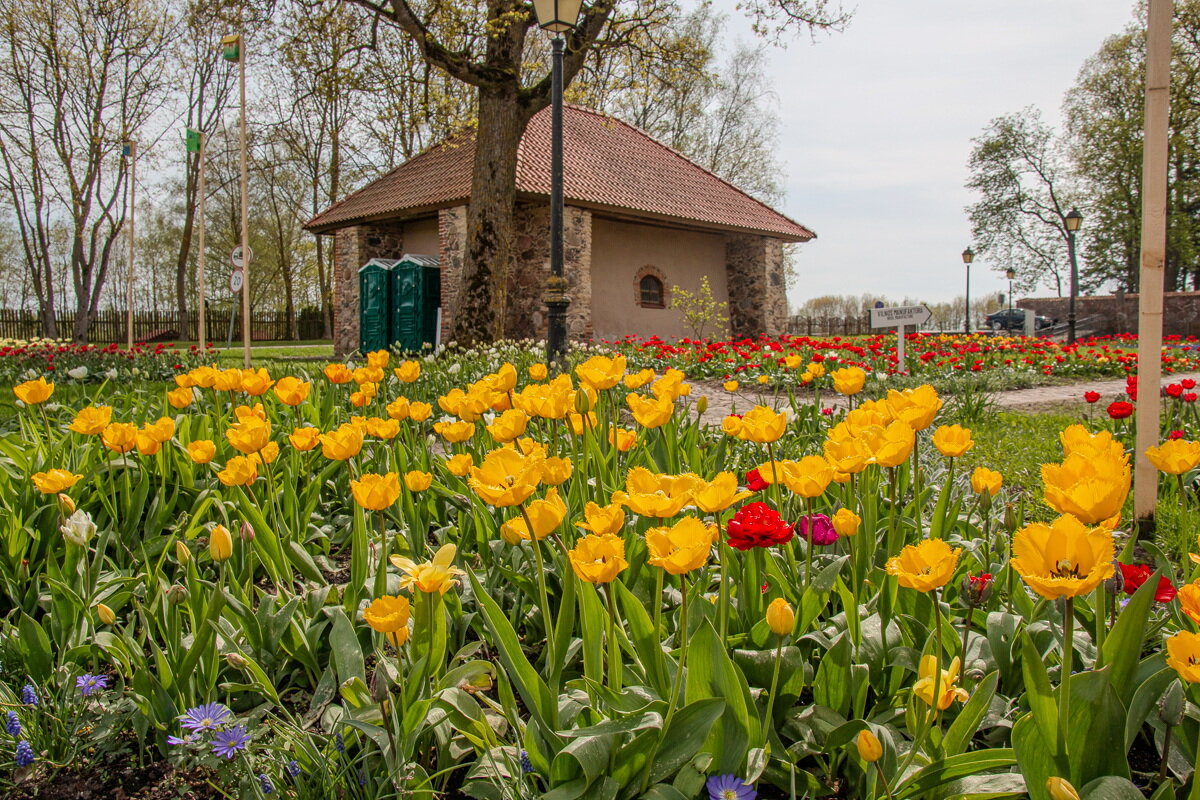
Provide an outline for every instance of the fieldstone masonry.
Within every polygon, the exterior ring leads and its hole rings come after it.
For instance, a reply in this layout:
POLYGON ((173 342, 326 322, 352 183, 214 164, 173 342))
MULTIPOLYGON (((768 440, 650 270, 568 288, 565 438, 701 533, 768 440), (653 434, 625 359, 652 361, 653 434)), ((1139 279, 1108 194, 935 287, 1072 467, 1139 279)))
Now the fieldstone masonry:
POLYGON ((334 317, 334 354, 340 358, 356 350, 359 345, 359 291, 358 270, 371 258, 400 258, 403 254, 403 228, 395 224, 362 224, 338 229, 335 233, 333 305, 334 317))
POLYGON ((785 332, 787 319, 786 291, 781 241, 766 236, 747 234, 731 234, 726 239, 726 262, 730 327, 733 336, 778 335, 785 332))
POLYGON ((440 209, 438 217, 439 241, 439 259, 442 315, 441 322, 441 342, 450 342, 454 317, 458 307, 458 297, 462 279, 466 240, 466 205, 440 209))

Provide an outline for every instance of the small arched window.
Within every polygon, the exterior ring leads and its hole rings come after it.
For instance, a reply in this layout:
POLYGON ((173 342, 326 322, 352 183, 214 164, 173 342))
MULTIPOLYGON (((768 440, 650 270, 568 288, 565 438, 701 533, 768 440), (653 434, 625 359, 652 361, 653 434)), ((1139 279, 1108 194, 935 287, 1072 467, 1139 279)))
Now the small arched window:
POLYGON ((640 299, 640 306, 648 308, 665 308, 664 285, 660 278, 652 274, 646 274, 639 281, 640 299))

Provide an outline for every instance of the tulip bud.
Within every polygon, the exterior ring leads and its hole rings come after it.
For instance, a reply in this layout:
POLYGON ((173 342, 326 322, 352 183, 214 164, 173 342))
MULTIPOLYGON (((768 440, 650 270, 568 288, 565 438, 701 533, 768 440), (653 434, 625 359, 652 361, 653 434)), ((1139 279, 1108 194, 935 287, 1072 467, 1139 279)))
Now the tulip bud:
POLYGON ((253 542, 256 537, 253 527, 247 522, 243 520, 239 532, 240 539, 244 542, 253 542))
POLYGON ((1080 796, 1074 786, 1068 781, 1059 777, 1049 777, 1046 782, 1046 788, 1052 800, 1080 800, 1080 796))
POLYGON ((70 517, 76 510, 76 506, 73 500, 66 494, 61 493, 57 495, 57 501, 60 512, 63 517, 70 517))
POLYGON ((1013 503, 1006 503, 1004 513, 1004 529, 1010 534, 1014 534, 1018 526, 1013 503))
POLYGON ((698 398, 696 408, 697 406, 697 412, 702 415, 706 412, 709 404, 708 395, 703 395, 698 398))
POLYGON ((883 756, 883 748, 879 739, 868 729, 863 729, 858 734, 856 738, 856 744, 859 755, 865 761, 869 763, 877 762, 883 756))
POLYGON ((235 669, 244 670, 249 666, 249 662, 241 655, 235 652, 231 652, 224 655, 228 665, 235 669))
POLYGON ((100 603, 95 606, 97 616, 102 623, 106 625, 111 625, 115 623, 116 619, 115 613, 110 607, 103 603, 100 603))
POLYGON ((1184 694, 1182 684, 1178 681, 1174 681, 1160 700, 1158 704, 1158 716, 1163 723, 1169 726, 1177 726, 1182 723, 1184 716, 1184 694))
POLYGON ((68 542, 81 547, 85 546, 96 531, 96 526, 87 512, 80 509, 71 514, 60 527, 60 531, 68 542))
POLYGON ((792 606, 785 600, 781 598, 775 598, 768 607, 766 614, 766 620, 771 630, 776 634, 782 636, 791 634, 795 621, 795 615, 792 606))
POLYGON ((184 603, 188 598, 188 590, 183 586, 179 584, 174 584, 167 589, 165 593, 167 600, 174 605, 178 605, 184 603))
POLYGON ((575 392, 574 401, 574 406, 576 413, 583 415, 588 413, 592 410, 593 404, 592 399, 585 389, 581 388, 575 392))
POLYGON ((391 686, 391 682, 388 675, 379 665, 371 673, 369 686, 373 700, 377 703, 381 703, 386 700, 389 694, 391 686))
POLYGON ((191 559, 191 552, 186 543, 181 540, 177 540, 175 543, 175 556, 178 563, 185 566, 191 559))
POLYGON ((213 560, 217 562, 224 562, 232 556, 233 542, 229 530, 222 525, 217 525, 213 529, 210 535, 209 548, 210 554, 213 560))

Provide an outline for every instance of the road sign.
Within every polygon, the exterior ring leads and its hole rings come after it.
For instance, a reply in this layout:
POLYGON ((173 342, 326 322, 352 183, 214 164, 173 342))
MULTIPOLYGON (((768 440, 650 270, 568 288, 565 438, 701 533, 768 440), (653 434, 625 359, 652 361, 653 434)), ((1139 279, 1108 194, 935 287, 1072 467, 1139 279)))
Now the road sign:
MULTIPOLYGON (((245 265, 242 252, 242 248, 240 245, 233 248, 231 255, 231 262, 236 269, 241 270, 245 268, 245 265)), ((251 248, 247 247, 249 258, 251 261, 253 258, 253 252, 251 248)))
POLYGON ((927 307, 923 305, 914 306, 873 308, 870 312, 872 328, 895 327, 906 325, 922 325, 931 318, 931 313, 927 307))
POLYGON ((240 292, 244 283, 244 273, 242 269, 235 269, 230 273, 229 284, 230 291, 235 294, 240 292))

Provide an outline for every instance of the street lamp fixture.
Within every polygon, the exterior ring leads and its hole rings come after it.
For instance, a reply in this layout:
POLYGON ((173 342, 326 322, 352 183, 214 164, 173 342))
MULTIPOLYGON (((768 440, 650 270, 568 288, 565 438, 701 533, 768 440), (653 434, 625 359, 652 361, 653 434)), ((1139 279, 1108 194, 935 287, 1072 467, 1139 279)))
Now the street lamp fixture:
POLYGON ((1074 344, 1076 340, 1076 299, 1078 295, 1078 273, 1076 249, 1076 232, 1080 229, 1083 219, 1078 209, 1072 209, 1064 218, 1064 222, 1067 232, 1070 267, 1070 292, 1068 310, 1068 344, 1074 344))
POLYGON ((964 308, 964 331, 968 336, 971 332, 970 319, 970 266, 974 259, 975 252, 969 247, 962 252, 962 258, 963 262, 966 267, 966 290, 964 308))
POLYGON ((1012 283, 1016 276, 1016 271, 1011 267, 1006 270, 1005 274, 1008 281, 1008 321, 1006 326, 1012 324, 1013 310, 1013 294, 1012 283))
POLYGON ((566 345, 566 311, 571 299, 567 295, 568 284, 564 276, 563 189, 563 68, 564 40, 560 34, 575 28, 583 0, 535 0, 534 4, 539 26, 554 33, 552 41, 552 111, 550 218, 550 258, 551 274, 546 283, 543 297, 548 313, 547 340, 547 363, 553 367, 564 368, 566 345))

